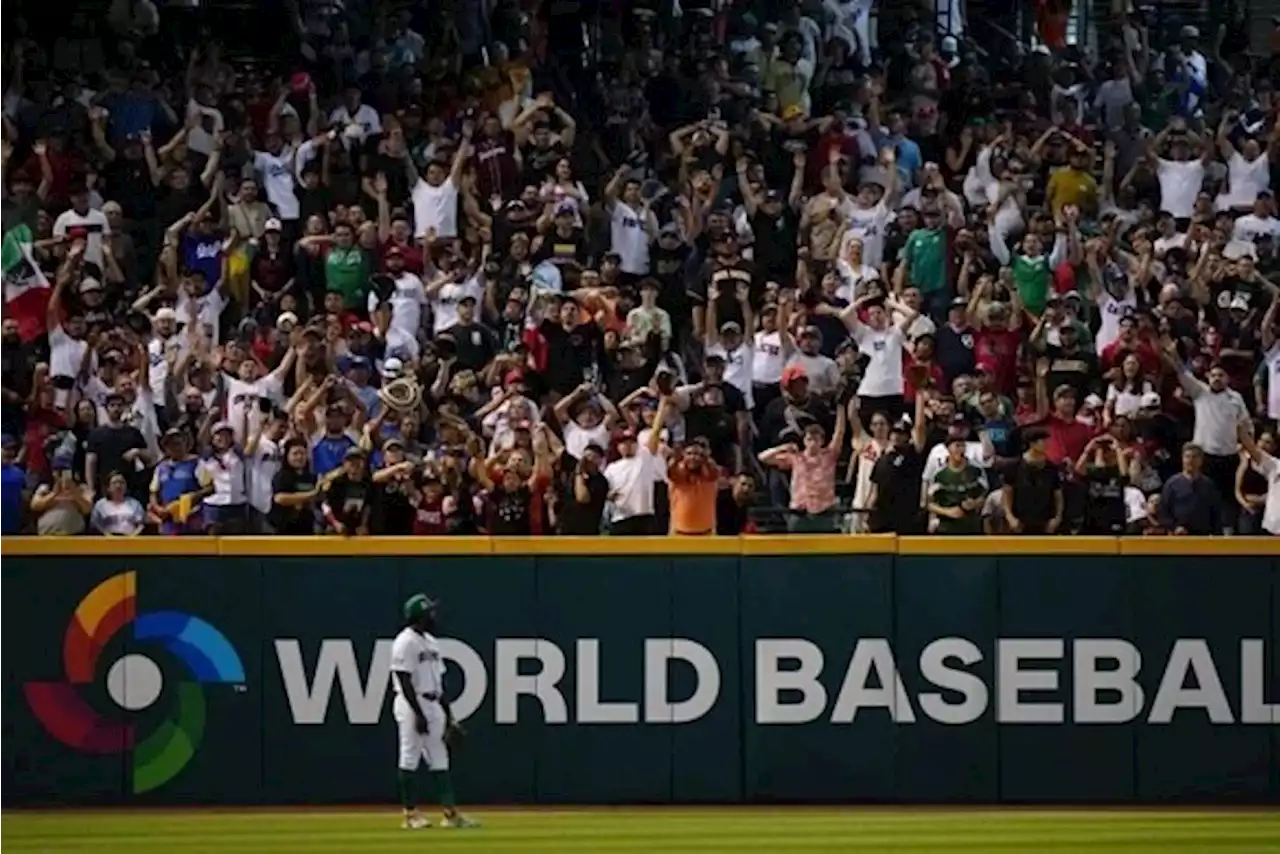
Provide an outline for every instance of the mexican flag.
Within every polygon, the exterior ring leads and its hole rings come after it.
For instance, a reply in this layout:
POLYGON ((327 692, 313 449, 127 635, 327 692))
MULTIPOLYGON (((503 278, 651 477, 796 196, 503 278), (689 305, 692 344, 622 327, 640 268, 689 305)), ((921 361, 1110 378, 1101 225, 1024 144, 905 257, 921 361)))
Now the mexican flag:
POLYGON ((2 265, 4 284, 5 316, 16 319, 19 323, 21 336, 24 341, 29 341, 45 333, 46 308, 51 295, 48 279, 40 269, 32 253, 33 235, 28 225, 21 224, 4 233, 0 259, 2 265))

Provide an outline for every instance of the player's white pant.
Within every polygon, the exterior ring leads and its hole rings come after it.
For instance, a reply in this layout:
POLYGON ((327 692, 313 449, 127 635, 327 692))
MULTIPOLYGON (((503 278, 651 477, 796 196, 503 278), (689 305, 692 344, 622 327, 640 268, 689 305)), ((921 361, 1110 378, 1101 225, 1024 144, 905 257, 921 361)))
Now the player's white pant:
POLYGON ((416 771, 424 758, 429 771, 443 771, 449 769, 449 754, 444 738, 446 726, 446 718, 442 705, 419 698, 428 724, 428 732, 424 734, 417 732, 415 716, 407 700, 397 694, 393 704, 393 712, 397 724, 399 740, 398 766, 401 771, 416 771))

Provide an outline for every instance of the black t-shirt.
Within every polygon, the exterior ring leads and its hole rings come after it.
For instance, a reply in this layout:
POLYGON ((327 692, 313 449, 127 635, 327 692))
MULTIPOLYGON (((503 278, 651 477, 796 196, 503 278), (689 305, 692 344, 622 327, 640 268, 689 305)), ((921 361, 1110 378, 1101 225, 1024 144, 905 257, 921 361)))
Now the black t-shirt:
MULTIPOLYGON (((268 516, 268 521, 276 533, 286 535, 309 535, 314 533, 314 511, 311 505, 288 507, 276 503, 273 496, 273 503, 268 516)), ((316 478, 308 468, 300 472, 293 469, 286 465, 279 470, 273 479, 272 494, 292 494, 308 492, 316 488, 316 478)))
POLYGON ((1124 533, 1127 513, 1123 492, 1129 480, 1116 465, 1106 466, 1091 465, 1086 469, 1085 478, 1088 488, 1088 501, 1085 512, 1085 534, 1096 535, 1118 535, 1124 533))
POLYGON ((920 482, 925 458, 910 444, 900 447, 891 448, 878 458, 872 470, 871 481, 876 487, 876 503, 869 516, 869 529, 874 532, 915 533, 920 515, 920 482))
POLYGON ((560 234, 558 230, 553 229, 543 237, 542 243, 532 257, 534 264, 549 261, 558 266, 577 267, 585 267, 588 260, 588 245, 584 231, 580 228, 572 228, 567 236, 560 234))
POLYGON ((708 386, 693 396, 690 407, 685 414, 686 424, 686 433, 689 438, 704 437, 710 443, 713 457, 719 465, 728 467, 734 463, 733 451, 737 441, 737 414, 746 411, 745 397, 736 387, 727 382, 708 386))
POLYGON ((409 494, 411 483, 411 476, 394 477, 374 486, 374 520, 371 531, 376 534, 399 535, 408 535, 413 533, 414 521, 416 510, 411 501, 409 494))
POLYGON ((785 280, 794 275, 797 257, 797 240, 799 228, 799 218, 791 208, 785 206, 777 216, 770 216, 761 209, 751 218, 750 223, 754 237, 754 259, 770 278, 785 280))
MULTIPOLYGON (((144 159, 131 160, 119 155, 103 170, 110 198, 119 202, 126 217, 133 219, 148 219, 155 215, 157 209, 155 187, 152 182, 148 166, 144 159)), ((161 221, 162 227, 168 227, 173 221, 161 221)))
POLYGON ((748 287, 750 303, 757 310, 762 303, 765 281, 757 265, 744 259, 724 265, 712 260, 707 264, 698 284, 698 289, 694 294, 696 303, 706 305, 711 293, 718 287, 720 296, 716 304, 716 317, 720 324, 732 321, 742 325, 745 320, 737 294, 738 285, 744 284, 748 287))
POLYGON ((526 485, 510 492, 500 485, 495 485, 490 492, 490 502, 491 508, 489 521, 490 533, 494 535, 532 535, 531 514, 532 492, 526 485))
POLYGON ((598 358, 603 349, 603 338, 599 327, 595 323, 579 324, 569 330, 565 330, 562 325, 550 320, 544 320, 539 330, 547 343, 547 379, 550 389, 565 394, 572 392, 599 363, 598 358))
POLYGON ((1026 532, 1042 531, 1047 524, 1056 514, 1055 496, 1061 488, 1062 480, 1059 468, 1047 462, 1033 463, 1023 458, 1016 463, 1009 475, 1006 484, 1012 487, 1012 498, 1013 514, 1022 524, 1026 532))
POLYGON ((806 423, 810 422, 822 425, 829 435, 834 425, 834 415, 829 405, 823 400, 815 395, 810 394, 803 403, 790 401, 783 395, 769 402, 760 421, 758 441, 761 449, 776 446, 780 441, 780 434, 794 423, 801 427, 806 423))
POLYGON ((690 303, 687 290, 686 277, 686 265, 692 250, 688 245, 682 243, 672 249, 663 248, 660 241, 656 241, 651 248, 650 257, 652 274, 662 286, 657 299, 657 305, 669 314, 673 325, 673 329, 686 328, 690 325, 690 303))
POLYGON ((1100 379, 1099 359, 1094 351, 1078 345, 1070 354, 1060 347, 1047 347, 1046 354, 1050 360, 1050 369, 1047 381, 1050 395, 1061 385, 1066 385, 1075 390, 1077 403, 1081 403, 1088 394, 1092 392, 1100 379))
POLYGON ((607 479, 597 470, 586 475, 586 487, 589 497, 587 503, 580 503, 577 499, 575 486, 577 477, 572 468, 572 462, 566 453, 565 460, 569 462, 568 473, 562 482, 560 491, 561 497, 558 515, 559 531, 562 535, 594 536, 599 533, 601 518, 608 494, 609 488, 607 479))
POLYGON ((938 327, 935 336, 935 360, 943 372, 948 389, 956 377, 963 375, 973 375, 975 368, 975 356, 974 351, 975 331, 966 325, 958 331, 947 323, 938 327))
POLYGON ((731 489, 720 489, 717 494, 716 501, 716 533, 721 536, 735 536, 743 533, 749 521, 749 506, 743 506, 735 500, 731 489))
POLYGON ((91 485, 101 494, 105 494, 105 488, 109 475, 114 471, 119 471, 130 481, 136 480, 134 467, 123 459, 124 454, 130 450, 146 448, 146 444, 142 433, 135 427, 127 425, 114 426, 103 424, 90 431, 88 442, 88 451, 97 455, 97 466, 96 473, 99 483, 91 485))
POLYGON ((497 354, 497 342, 491 330, 480 324, 472 323, 470 324, 456 324, 444 332, 454 339, 456 346, 457 368, 462 369, 480 370, 497 354))
POLYGON ((353 533, 368 519, 371 512, 371 502, 373 495, 373 485, 367 476, 357 480, 351 480, 345 473, 337 476, 331 483, 325 495, 325 500, 336 519, 344 525, 348 533, 353 533))
POLYGON ((543 181, 554 174, 555 164, 561 159, 567 156, 566 150, 559 143, 555 143, 544 150, 535 145, 526 145, 523 152, 524 176, 524 184, 541 185, 543 181))
POLYGON ((365 177, 375 176, 380 173, 385 176, 387 183, 387 200, 391 208, 403 206, 409 199, 411 190, 404 159, 379 152, 379 145, 385 137, 382 133, 370 137, 366 140, 362 172, 365 177))

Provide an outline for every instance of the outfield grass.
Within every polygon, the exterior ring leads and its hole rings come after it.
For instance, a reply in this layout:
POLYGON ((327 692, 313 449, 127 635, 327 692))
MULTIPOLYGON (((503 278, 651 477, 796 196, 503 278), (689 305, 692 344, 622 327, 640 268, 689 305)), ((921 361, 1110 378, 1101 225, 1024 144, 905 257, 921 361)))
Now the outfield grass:
POLYGON ((480 811, 473 814, 486 825, 475 831, 402 831, 396 811, 295 810, 291 811, 7 811, 2 824, 5 852, 80 852, 146 854, 197 854, 201 852, 234 852, 238 854, 313 854, 327 852, 467 852, 643 854, 680 854, 684 852, 894 852, 900 854, 931 852, 1016 852, 1034 854, 1041 852, 1200 854, 1272 854, 1280 851, 1280 811, 1063 811, 895 809, 656 809, 480 811))

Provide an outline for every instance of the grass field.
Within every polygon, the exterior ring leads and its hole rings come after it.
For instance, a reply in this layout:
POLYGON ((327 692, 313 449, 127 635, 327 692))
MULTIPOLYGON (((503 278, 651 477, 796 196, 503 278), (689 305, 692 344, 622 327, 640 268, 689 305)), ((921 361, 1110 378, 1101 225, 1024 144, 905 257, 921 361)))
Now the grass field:
POLYGON ((951 809, 660 809, 479 811, 473 814, 486 825, 474 831, 401 831, 397 811, 356 810, 230 811, 206 810, 5 812, 2 838, 8 852, 95 852, 99 854, 195 854, 214 851, 241 854, 322 854, 326 852, 469 852, 642 854, 681 854, 685 852, 895 852, 901 854, 932 852, 1043 852, 1199 854, 1275 854, 1280 851, 1280 812, 1187 810, 1115 811, 951 809))

